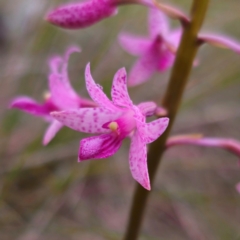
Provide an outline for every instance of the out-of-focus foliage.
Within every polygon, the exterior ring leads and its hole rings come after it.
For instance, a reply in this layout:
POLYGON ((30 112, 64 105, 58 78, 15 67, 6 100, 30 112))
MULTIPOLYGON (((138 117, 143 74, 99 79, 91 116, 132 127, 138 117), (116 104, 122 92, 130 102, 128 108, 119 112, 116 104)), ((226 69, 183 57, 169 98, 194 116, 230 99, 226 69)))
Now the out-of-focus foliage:
MULTIPOLYGON (((125 66, 128 70, 135 59, 123 51, 117 42, 117 34, 122 30, 147 34, 146 9, 141 6, 125 6, 120 8, 119 14, 84 30, 68 31, 54 27, 43 21, 44 14, 52 7, 65 1, 29 0, 0 0, 0 7, 0 119, 0 174, 0 239, 34 240, 39 239, 49 240, 82 239, 87 240, 120 239, 124 231, 134 185, 127 163, 128 155, 129 141, 125 142, 121 149, 116 155, 109 159, 77 163, 77 157, 79 141, 84 135, 65 128, 56 137, 46 148, 41 143, 46 124, 36 118, 16 110, 7 109, 10 100, 17 95, 28 95, 41 100, 43 92, 47 89, 48 57, 56 53, 62 54, 68 45, 77 44, 83 48, 82 54, 75 54, 70 58, 69 73, 74 86, 82 96, 87 96, 83 75, 86 64, 91 61, 94 78, 109 92, 113 75, 120 67, 125 66)), ((186 239, 209 240, 220 240, 238 239, 240 235, 240 196, 235 190, 235 184, 240 181, 240 172, 236 157, 218 149, 209 149, 194 147, 176 147, 166 152, 152 191, 143 227, 141 239, 162 239, 181 240, 186 239)), ((240 57, 233 52, 204 45, 198 55, 200 62, 199 66, 193 69, 173 133, 203 133, 208 136, 218 137, 222 136, 240 139, 240 57)), ((203 30, 219 32, 229 34, 240 40, 239 16, 240 2, 235 0, 212 0, 210 6, 203 30)), ((130 94, 135 103, 145 100, 157 100, 163 95, 170 72, 155 75, 151 81, 130 90, 130 94)), ((178 1, 173 2, 188 11, 191 1, 187 0, 178 1)))

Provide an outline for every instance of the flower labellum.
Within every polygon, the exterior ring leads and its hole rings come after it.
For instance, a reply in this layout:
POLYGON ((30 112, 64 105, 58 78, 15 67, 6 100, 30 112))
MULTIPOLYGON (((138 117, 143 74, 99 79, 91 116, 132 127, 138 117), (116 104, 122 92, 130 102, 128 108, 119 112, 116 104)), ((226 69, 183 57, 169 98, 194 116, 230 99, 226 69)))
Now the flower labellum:
POLYGON ((100 134, 80 140, 79 161, 90 159, 99 159, 111 156, 117 152, 121 145, 123 140, 128 136, 131 140, 129 155, 129 162, 130 168, 133 178, 141 184, 145 189, 150 190, 150 184, 147 165, 147 151, 146 144, 153 142, 164 132, 168 125, 169 118, 160 118, 146 124, 146 116, 153 113, 157 106, 151 102, 137 106, 133 104, 128 94, 127 87, 127 78, 125 68, 118 70, 114 77, 113 83, 111 91, 112 101, 110 101, 99 86, 92 78, 90 70, 90 64, 88 64, 85 73, 86 84, 88 92, 91 97, 100 108, 94 108, 74 109, 58 112, 52 112, 51 115, 63 124, 75 130, 87 133, 100 134))

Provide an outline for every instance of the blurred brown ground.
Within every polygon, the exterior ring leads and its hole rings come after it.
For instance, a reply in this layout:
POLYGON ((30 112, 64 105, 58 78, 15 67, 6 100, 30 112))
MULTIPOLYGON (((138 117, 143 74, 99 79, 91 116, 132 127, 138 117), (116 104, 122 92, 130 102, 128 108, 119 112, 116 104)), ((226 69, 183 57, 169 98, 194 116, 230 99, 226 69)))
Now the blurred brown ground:
MULTIPOLYGON (((69 44, 79 44, 83 50, 81 54, 74 54, 71 58, 69 68, 70 80, 81 96, 87 96, 84 84, 83 72, 87 62, 91 61, 94 79, 109 93, 113 74, 123 65, 128 69, 136 59, 122 50, 117 42, 117 33, 122 30, 143 34, 147 32, 146 9, 140 6, 127 6, 119 8, 119 14, 87 29, 76 31, 67 31, 51 26, 42 19, 45 14, 51 7, 65 1, 29 0, 0 0, 0 164, 0 240, 34 240, 39 239, 50 240, 81 239, 86 240, 121 239, 124 231, 135 183, 130 174, 128 163, 129 141, 125 141, 120 151, 110 159, 90 161, 78 164, 77 159, 79 140, 86 135, 64 128, 46 148, 41 145, 42 136, 47 126, 43 121, 16 110, 7 109, 10 100, 17 95, 29 95, 41 101, 43 92, 47 89, 48 57, 56 53, 62 54, 69 44)), ((235 240, 240 239, 240 196, 235 189, 235 184, 240 181, 240 169, 237 164, 237 158, 221 150, 182 146, 173 148, 166 152, 156 180, 153 186, 141 234, 140 240, 235 240)), ((240 139, 240 56, 226 50, 205 46, 197 54, 201 64, 193 70, 175 126, 173 133, 203 133, 208 136, 218 137, 222 136, 240 139)), ((203 30, 229 34, 240 41, 240 2, 236 0, 212 0, 204 25, 203 30)), ((170 71, 163 74, 156 74, 147 84, 128 90, 135 103, 161 98, 166 87, 170 71)), ((175 1, 171 1, 187 11, 190 5, 190 0, 175 1)), ((172 22, 175 27, 177 22, 172 22)))

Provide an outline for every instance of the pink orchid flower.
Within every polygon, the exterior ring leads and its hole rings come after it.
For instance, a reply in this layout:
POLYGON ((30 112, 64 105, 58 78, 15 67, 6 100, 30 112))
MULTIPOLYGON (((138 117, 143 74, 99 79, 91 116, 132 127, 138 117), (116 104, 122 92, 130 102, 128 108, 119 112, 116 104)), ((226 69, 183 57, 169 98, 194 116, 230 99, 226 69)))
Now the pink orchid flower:
POLYGON ((49 81, 49 86, 50 92, 45 94, 45 99, 44 103, 39 103, 29 97, 25 96, 21 96, 16 98, 11 102, 10 107, 19 109, 32 115, 44 118, 47 121, 51 123, 47 130, 44 136, 43 143, 45 146, 52 140, 58 131, 62 128, 63 124, 53 118, 49 113, 53 111, 58 111, 71 108, 87 107, 92 106, 96 106, 92 101, 79 97, 70 84, 67 71, 68 60, 71 53, 76 52, 80 52, 80 49, 76 47, 71 47, 65 53, 64 57, 57 56, 50 59, 49 64, 50 68, 49 81))
POLYGON ((112 101, 110 101, 101 88, 92 78, 90 70, 90 64, 88 64, 85 71, 86 87, 91 98, 101 107, 95 108, 75 109, 50 113, 53 117, 67 126, 73 129, 81 132, 99 134, 99 135, 86 138, 80 141, 79 162, 89 159, 99 159, 111 156, 117 152, 125 138, 130 137, 131 141, 129 159, 130 168, 133 178, 141 184, 145 188, 150 190, 150 184, 147 165, 147 151, 146 144, 153 142, 164 132, 168 125, 169 118, 160 118, 149 123, 146 123, 146 116, 153 114, 157 105, 150 102, 142 103, 137 106, 133 104, 128 94, 127 87, 127 78, 125 68, 118 70, 114 77, 111 93, 112 101))
POLYGON ((167 18, 165 14, 159 10, 155 8, 150 8, 149 11, 148 27, 149 29, 149 37, 140 37, 127 33, 122 33, 119 37, 119 41, 122 47, 128 52, 133 55, 139 56, 139 58, 133 66, 130 71, 128 85, 132 86, 140 84, 148 80, 152 76, 155 71, 163 71, 167 69, 173 65, 175 59, 175 55, 179 44, 182 33, 182 29, 180 28, 175 29, 172 31, 169 30, 169 23, 167 18))

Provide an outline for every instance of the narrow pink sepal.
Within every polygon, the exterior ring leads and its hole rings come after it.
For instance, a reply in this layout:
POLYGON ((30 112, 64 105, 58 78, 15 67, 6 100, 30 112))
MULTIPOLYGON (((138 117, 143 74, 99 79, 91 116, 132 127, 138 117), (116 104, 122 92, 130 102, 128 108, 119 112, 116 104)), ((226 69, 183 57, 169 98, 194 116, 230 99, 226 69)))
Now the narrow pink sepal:
POLYGON ((63 127, 63 124, 56 120, 54 120, 50 125, 46 131, 43 139, 43 145, 47 145, 55 136, 59 130, 63 127))
POLYGON ((166 147, 169 147, 177 145, 184 145, 186 144, 203 146, 210 147, 215 147, 222 148, 231 152, 239 157, 240 157, 240 142, 234 139, 222 138, 206 138, 201 135, 197 134, 188 135, 181 135, 172 137, 167 140, 166 147))
POLYGON ((151 122, 139 125, 138 130, 140 135, 146 144, 150 143, 154 141, 162 135, 162 134, 166 129, 169 123, 169 118, 165 117, 164 118, 160 118, 151 122))
POLYGON ((180 28, 177 28, 171 31, 168 36, 167 39, 168 40, 170 44, 172 44, 175 49, 176 49, 175 54, 180 43, 181 38, 183 30, 182 27, 178 27, 180 28))
POLYGON ((53 56, 48 60, 48 64, 50 69, 50 73, 53 74, 58 74, 59 72, 60 67, 62 66, 63 60, 60 56, 53 56))
POLYGON ((173 65, 175 58, 175 54, 174 54, 170 51, 167 49, 164 51, 163 51, 159 58, 158 66, 158 70, 162 72, 168 69, 173 65))
POLYGON ((82 108, 78 109, 72 109, 60 112, 52 112, 51 115, 54 118, 59 121, 63 124, 73 129, 74 130, 87 133, 106 133, 110 132, 110 129, 106 129, 102 127, 104 123, 113 121, 117 119, 117 118, 121 116, 122 112, 112 112, 104 108, 82 108))
POLYGON ((142 140, 137 131, 136 131, 134 135, 132 136, 131 141, 129 156, 129 162, 130 168, 133 178, 147 190, 151 190, 150 182, 148 173, 147 160, 147 150, 146 145, 142 140))
POLYGON ((107 109, 114 111, 117 111, 118 109, 108 98, 103 91, 101 86, 95 83, 94 79, 92 77, 90 69, 90 63, 88 63, 85 70, 85 74, 86 86, 88 92, 90 96, 93 100, 95 102, 100 106, 107 109))
POLYGON ((63 82, 64 81, 69 82, 67 71, 68 66, 68 62, 71 54, 77 52, 81 52, 81 48, 77 46, 70 46, 66 51, 63 57, 59 56, 54 56, 49 59, 48 64, 50 69, 50 73, 53 74, 59 74, 64 76, 63 82))
POLYGON ((100 159, 109 157, 113 155, 117 152, 121 145, 122 141, 118 136, 113 133, 109 133, 111 134, 105 134, 97 136, 95 136, 83 139, 80 141, 79 158, 79 162, 90 159, 100 159))
POLYGON ((226 36, 215 35, 207 34, 200 34, 198 38, 200 41, 200 43, 204 43, 205 42, 218 47, 230 49, 235 52, 239 54, 240 54, 240 42, 230 38, 226 36))
POLYGON ((81 103, 81 99, 80 98, 73 89, 72 87, 67 84, 66 83, 63 79, 63 76, 58 74, 51 74, 49 77, 49 88, 51 93, 51 97, 54 104, 61 109, 77 108, 80 107, 81 103))
MULTIPOLYGON (((40 104, 35 101, 35 100, 26 96, 20 96, 22 97, 18 97, 12 100, 9 107, 12 108, 16 108, 33 115, 38 116, 47 116, 49 115, 49 111, 51 110, 47 104, 40 104)), ((52 109, 55 110, 57 109, 52 109)))
POLYGON ((149 40, 149 39, 133 35, 134 34, 124 33, 120 33, 119 37, 118 38, 120 44, 122 48, 130 54, 134 55, 139 56, 146 52, 148 48, 149 48, 151 43, 149 40))
POLYGON ((75 52, 80 52, 81 50, 79 47, 75 46, 70 46, 66 51, 63 57, 57 56, 50 58, 49 62, 50 72, 48 79, 49 79, 49 87, 51 95, 51 98, 54 104, 58 106, 61 109, 77 108, 80 107, 81 103, 81 99, 72 87, 69 80, 68 73, 68 63, 70 55, 75 52))
POLYGON ((68 64, 70 56, 73 53, 79 53, 81 52, 81 48, 77 46, 70 46, 65 53, 63 59, 63 63, 62 68, 60 73, 64 76, 63 82, 64 81, 65 81, 70 84, 68 76, 68 64))
POLYGON ((148 27, 150 36, 154 39, 159 35, 164 38, 168 35, 169 29, 169 23, 166 14, 163 13, 163 12, 156 8, 149 8, 148 21, 148 27))
POLYGON ((129 96, 127 86, 127 74, 125 68, 122 68, 118 70, 114 76, 111 92, 112 100, 115 105, 120 106, 131 108, 133 105, 132 101, 129 96))
POLYGON ((102 0, 91 0, 80 3, 70 4, 57 8, 46 15, 46 20, 53 24, 63 28, 74 29, 84 28, 113 15, 117 14, 117 8, 110 3, 110 1, 102 0))
MULTIPOLYGON (((175 61, 175 57, 180 41, 182 33, 182 29, 178 28, 172 31, 169 30, 169 25, 168 20, 164 12, 152 6, 149 11, 149 19, 148 24, 150 39, 145 41, 144 38, 136 37, 124 33, 119 36, 120 43, 125 50, 134 55, 138 55, 139 59, 135 63, 130 71, 129 76, 128 85, 133 86, 137 85, 149 80, 155 71, 164 71, 171 67, 175 61)), ((156 4, 153 0, 153 4, 156 4)))
POLYGON ((133 116, 136 122, 136 124, 137 128, 143 124, 145 124, 146 120, 146 116, 144 115, 139 107, 134 105, 131 110, 135 113, 134 114, 133 116))
POLYGON ((128 86, 133 86, 138 85, 149 80, 149 79, 158 68, 158 63, 159 57, 158 59, 158 54, 153 52, 154 51, 149 51, 140 57, 135 63, 131 69, 129 75, 128 82, 128 86))

